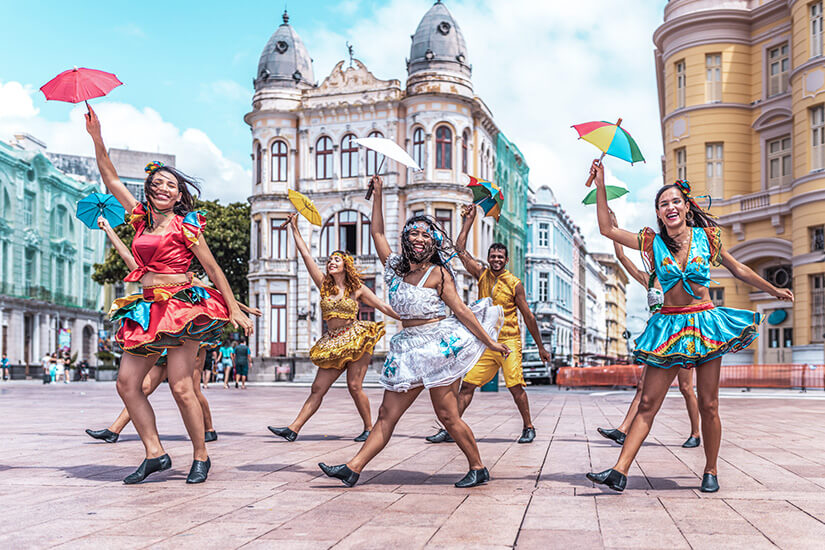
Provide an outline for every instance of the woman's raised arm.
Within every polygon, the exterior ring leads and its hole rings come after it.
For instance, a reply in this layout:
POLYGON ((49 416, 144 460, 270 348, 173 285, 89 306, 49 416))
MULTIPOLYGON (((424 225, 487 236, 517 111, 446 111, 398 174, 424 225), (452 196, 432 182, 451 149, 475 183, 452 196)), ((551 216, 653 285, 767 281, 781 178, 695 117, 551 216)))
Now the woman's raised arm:
POLYGON ((118 176, 109 156, 102 138, 100 121, 93 109, 89 106, 89 112, 85 114, 87 132, 91 135, 94 145, 96 158, 101 177, 106 187, 115 197, 126 210, 127 214, 132 212, 135 206, 138 202, 132 194, 121 181, 118 176))
POLYGON ((372 217, 370 225, 370 232, 374 242, 375 247, 382 264, 385 264, 387 259, 392 253, 384 231, 383 204, 383 198, 382 180, 380 176, 374 175, 371 180, 374 189, 372 213, 372 217))
POLYGON ((308 246, 303 239, 298 229, 297 220, 297 213, 292 213, 288 219, 288 224, 291 229, 293 237, 296 243, 296 247, 302 258, 313 281, 319 290, 321 289, 324 277, 324 274, 317 265, 312 257, 308 246))
POLYGON ((602 163, 594 159, 590 172, 595 176, 594 182, 596 186, 597 210, 597 216, 600 233, 612 240, 622 245, 639 251, 639 246, 638 239, 636 234, 619 228, 611 221, 610 210, 607 204, 607 198, 604 179, 604 167, 602 163))

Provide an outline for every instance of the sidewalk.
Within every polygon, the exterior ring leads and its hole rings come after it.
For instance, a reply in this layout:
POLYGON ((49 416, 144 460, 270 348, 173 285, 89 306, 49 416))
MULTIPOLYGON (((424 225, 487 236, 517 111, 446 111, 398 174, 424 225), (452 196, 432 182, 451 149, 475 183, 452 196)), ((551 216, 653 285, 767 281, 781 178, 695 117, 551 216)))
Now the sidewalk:
MULTIPOLYGON (((286 425, 307 396, 306 386, 254 387, 244 391, 213 386, 207 392, 220 439, 209 445, 213 466, 208 483, 191 487, 184 484, 192 452, 168 387, 162 386, 152 398, 164 444, 174 467, 137 486, 124 486, 121 481, 142 460, 142 445, 130 426, 115 445, 95 442, 82 429, 106 427, 121 407, 112 383, 79 383, 51 386, 30 382, 0 383, 0 425, 4 434, 0 455, 0 506, 5 511, 0 547, 7 548, 233 548, 537 548, 822 548, 825 528, 825 402, 797 392, 726 392, 720 401, 724 430, 719 477, 722 491, 710 496, 697 491, 704 460, 702 450, 680 448, 688 433, 687 416, 678 393, 670 395, 630 474, 625 494, 608 493, 584 479, 584 472, 611 466, 620 449, 597 434, 594 428, 618 424, 634 392, 559 391, 553 387, 528 389, 538 437, 532 445, 515 444, 522 425, 508 392, 478 394, 466 416, 494 480, 473 490, 457 490, 451 485, 466 472, 466 462, 455 445, 424 443, 436 423, 427 397, 423 394, 403 418, 390 445, 365 470, 358 485, 350 490, 320 474, 316 462, 341 463, 360 447, 351 440, 362 428, 347 390, 332 388, 321 409, 293 444, 277 439, 266 430, 267 424, 286 425)), ((372 411, 377 413, 382 391, 369 389, 372 411)))

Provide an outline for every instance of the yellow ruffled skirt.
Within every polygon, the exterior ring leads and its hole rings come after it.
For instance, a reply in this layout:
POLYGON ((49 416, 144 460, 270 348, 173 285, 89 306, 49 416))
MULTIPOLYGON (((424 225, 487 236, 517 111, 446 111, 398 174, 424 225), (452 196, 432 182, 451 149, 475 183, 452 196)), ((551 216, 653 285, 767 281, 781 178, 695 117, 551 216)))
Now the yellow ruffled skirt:
POLYGON ((328 331, 320 338, 310 350, 310 358, 313 363, 320 368, 344 369, 347 363, 359 359, 366 353, 372 354, 374 347, 385 333, 384 322, 354 321, 352 324, 328 331))

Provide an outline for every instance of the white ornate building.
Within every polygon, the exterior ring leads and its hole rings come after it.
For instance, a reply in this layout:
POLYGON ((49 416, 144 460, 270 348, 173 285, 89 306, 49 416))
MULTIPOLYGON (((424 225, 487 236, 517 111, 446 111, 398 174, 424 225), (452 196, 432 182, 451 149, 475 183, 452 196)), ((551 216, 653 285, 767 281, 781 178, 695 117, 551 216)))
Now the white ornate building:
MULTIPOLYGON (((424 170, 418 174, 388 161, 380 170, 384 178, 385 230, 396 251, 400 230, 407 217, 421 211, 436 217, 454 238, 460 225, 460 206, 472 197, 464 185, 463 174, 494 178, 496 140, 499 130, 488 107, 473 92, 468 52, 460 27, 440 0, 425 14, 412 38, 406 87, 397 80, 379 80, 359 60, 341 61, 320 84, 315 84, 311 56, 283 13, 283 22, 269 40, 260 57, 251 112, 244 117, 252 132, 253 176, 251 202, 250 302, 264 311, 250 346, 256 356, 273 358, 269 366, 296 358, 298 371, 308 366, 307 351, 323 331, 318 294, 296 252, 287 231, 278 227, 294 209, 287 199, 287 189, 298 190, 312 199, 323 217, 323 228, 314 227, 301 217, 300 229, 320 264, 335 249, 345 249, 354 254, 368 284, 386 299, 381 277, 382 267, 374 251, 369 232, 371 201, 364 200, 369 178, 381 164, 381 157, 355 146, 354 138, 376 136, 392 139, 409 152, 424 170)), ((477 224, 468 246, 477 257, 493 240, 493 223, 487 217, 477 224)), ((458 289, 467 301, 475 297, 473 280, 459 272, 458 289)), ((375 352, 381 357, 398 326, 388 322, 387 333, 375 352)), ((381 314, 362 307, 360 317, 381 319, 381 314)), ((252 375, 267 378, 267 370, 252 375)))

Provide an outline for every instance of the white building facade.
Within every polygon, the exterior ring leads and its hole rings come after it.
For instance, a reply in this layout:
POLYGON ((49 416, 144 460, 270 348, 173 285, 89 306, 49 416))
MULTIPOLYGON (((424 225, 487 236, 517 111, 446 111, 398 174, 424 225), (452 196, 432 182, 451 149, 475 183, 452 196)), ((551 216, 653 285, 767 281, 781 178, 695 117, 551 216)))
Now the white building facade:
MULTIPOLYGON (((364 198, 370 177, 379 169, 384 181, 385 231, 395 251, 404 221, 415 213, 431 214, 454 239, 460 227, 460 205, 468 203, 472 195, 465 186, 466 174, 493 178, 498 129, 487 106, 473 92, 466 44, 458 24, 440 1, 424 15, 412 39, 406 87, 397 80, 379 80, 357 59, 339 62, 322 82, 315 85, 311 57, 284 12, 283 22, 269 40, 259 61, 252 111, 244 117, 252 133, 251 255, 249 274, 249 301, 265 313, 257 324, 250 348, 269 365, 253 376, 267 377, 266 368, 289 361, 295 370, 309 369, 308 350, 324 330, 319 307, 319 293, 312 283, 286 229, 279 227, 294 208, 286 197, 289 189, 297 190, 311 198, 322 215, 323 227, 319 229, 300 217, 299 227, 317 262, 323 266, 331 252, 340 249, 350 251, 362 271, 365 283, 386 299, 381 266, 369 234, 372 203, 364 198), (409 153, 424 170, 416 173, 357 146, 352 140, 364 137, 391 138, 409 153)), ((493 223, 488 217, 477 222, 468 247, 478 257, 493 240, 493 223)), ((475 297, 475 281, 458 269, 458 292, 468 301, 475 297)), ((375 350, 379 361, 399 326, 387 323, 387 335, 375 350)), ((384 320, 380 314, 362 306, 361 319, 384 320)))

